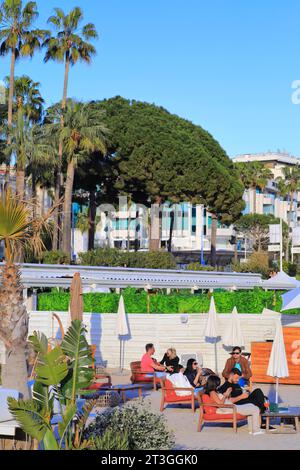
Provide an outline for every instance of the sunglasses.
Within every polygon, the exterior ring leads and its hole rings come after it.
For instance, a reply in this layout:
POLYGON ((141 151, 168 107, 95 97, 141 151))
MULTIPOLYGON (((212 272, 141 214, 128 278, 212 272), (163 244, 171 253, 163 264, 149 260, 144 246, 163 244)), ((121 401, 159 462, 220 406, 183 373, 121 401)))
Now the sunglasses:
POLYGON ((238 352, 233 352, 232 355, 240 355, 242 353, 238 352))
POLYGON ((198 365, 198 363, 196 362, 194 362, 193 365, 198 365))

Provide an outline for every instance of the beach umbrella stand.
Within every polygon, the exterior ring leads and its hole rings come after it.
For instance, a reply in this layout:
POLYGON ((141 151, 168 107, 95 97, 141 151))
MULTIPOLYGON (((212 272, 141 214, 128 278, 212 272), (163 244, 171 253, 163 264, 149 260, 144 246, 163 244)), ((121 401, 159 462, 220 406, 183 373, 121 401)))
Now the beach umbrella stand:
POLYGON ((115 375, 125 375, 124 368, 125 346, 125 342, 128 338, 129 332, 127 321, 123 296, 121 294, 119 301, 117 316, 116 333, 118 337, 119 341, 119 371, 115 375))
POLYGON ((217 344, 220 338, 218 334, 217 315, 215 304, 213 296, 211 298, 207 321, 204 334, 205 338, 205 341, 208 343, 214 344, 215 369, 216 374, 218 374, 218 363, 217 348, 217 344))

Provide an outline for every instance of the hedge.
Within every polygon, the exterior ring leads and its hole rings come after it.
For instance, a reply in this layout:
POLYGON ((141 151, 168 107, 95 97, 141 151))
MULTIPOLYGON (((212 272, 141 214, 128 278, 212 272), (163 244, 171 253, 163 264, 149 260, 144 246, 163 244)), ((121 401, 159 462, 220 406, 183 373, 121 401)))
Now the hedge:
MULTIPOLYGON (((148 297, 146 291, 138 292, 134 289, 124 289, 123 294, 127 313, 170 313, 207 313, 209 309, 210 299, 210 294, 205 293, 199 294, 172 294, 168 295, 160 294, 153 294, 148 297)), ((252 290, 228 291, 214 291, 214 297, 216 306, 218 313, 230 313, 235 305, 239 313, 261 313, 264 307, 276 311, 280 311, 281 305, 281 296, 282 292, 276 291, 267 291, 257 288, 252 290)), ((83 295, 84 301, 84 309, 87 312, 102 313, 112 313, 117 312, 119 298, 119 294, 113 293, 91 293, 83 295)), ((68 292, 52 292, 38 294, 38 310, 45 311, 68 311, 70 296, 68 292)), ((284 312, 288 314, 300 314, 300 309, 284 312)))
POLYGON ((174 257, 171 253, 162 251, 157 252, 153 251, 147 252, 130 252, 119 250, 115 248, 97 248, 97 249, 82 253, 79 253, 79 259, 78 264, 90 266, 97 266, 126 267, 135 268, 158 269, 176 269, 176 262, 174 257))

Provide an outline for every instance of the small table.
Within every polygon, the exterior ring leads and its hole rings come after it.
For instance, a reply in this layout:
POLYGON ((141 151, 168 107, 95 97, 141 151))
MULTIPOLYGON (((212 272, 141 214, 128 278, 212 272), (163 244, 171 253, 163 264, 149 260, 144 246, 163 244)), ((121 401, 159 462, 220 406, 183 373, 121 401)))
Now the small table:
POLYGON ((300 415, 300 406, 296 407, 288 407, 288 411, 267 412, 261 415, 266 418, 266 430, 268 433, 270 426, 270 419, 275 418, 280 418, 280 429, 284 428, 283 427, 282 420, 284 418, 289 418, 294 419, 295 428, 295 432, 299 433, 300 429, 300 425, 299 421, 300 415))
POLYGON ((127 402, 126 401, 126 391, 138 390, 138 394, 139 398, 142 398, 142 385, 134 384, 132 384, 127 385, 120 385, 108 387, 102 387, 101 386, 100 391, 117 391, 121 395, 123 403, 127 402))

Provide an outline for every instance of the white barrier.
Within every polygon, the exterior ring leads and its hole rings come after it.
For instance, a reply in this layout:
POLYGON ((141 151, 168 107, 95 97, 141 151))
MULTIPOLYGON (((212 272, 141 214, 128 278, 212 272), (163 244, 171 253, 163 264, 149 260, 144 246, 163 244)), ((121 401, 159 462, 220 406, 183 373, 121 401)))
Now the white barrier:
MULTIPOLYGON (((125 353, 124 364, 127 369, 131 361, 139 360, 143 353, 145 344, 151 342, 155 344, 156 352, 155 356, 159 361, 168 347, 174 346, 179 354, 197 352, 203 355, 205 367, 214 368, 214 345, 205 342, 204 331, 207 318, 207 314, 189 314, 187 323, 181 323, 181 314, 127 314, 130 333, 125 342, 125 353)), ((96 363, 110 367, 117 367, 119 363, 119 341, 115 333, 116 314, 84 313, 84 321, 88 331, 87 338, 90 343, 96 345, 96 363)), ((243 333, 245 340, 245 351, 251 351, 251 341, 264 341, 268 339, 273 339, 275 330, 275 320, 279 314, 269 311, 264 314, 239 314, 243 333)), ((31 311, 30 315, 29 330, 30 334, 35 330, 43 331, 49 338, 60 334, 57 321, 52 319, 52 312, 31 311)), ((220 371, 229 355, 220 341, 217 346, 218 362, 220 371)), ((300 318, 295 316, 282 315, 282 321, 284 325, 295 326, 300 326, 300 318)), ((218 314, 220 330, 220 335, 224 334, 226 322, 230 317, 226 314, 218 314)), ((70 315, 66 312, 56 312, 59 316, 65 329, 67 329, 70 315)))

